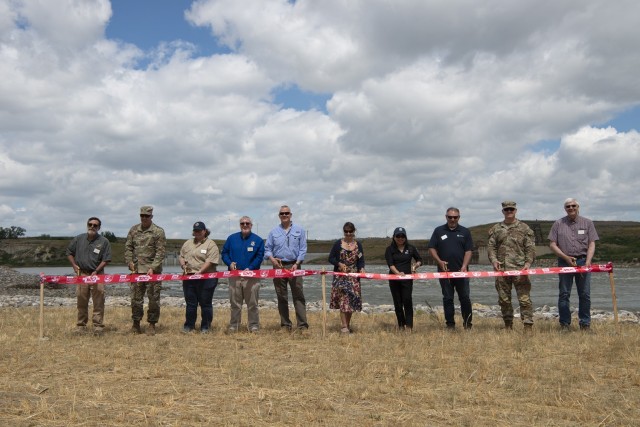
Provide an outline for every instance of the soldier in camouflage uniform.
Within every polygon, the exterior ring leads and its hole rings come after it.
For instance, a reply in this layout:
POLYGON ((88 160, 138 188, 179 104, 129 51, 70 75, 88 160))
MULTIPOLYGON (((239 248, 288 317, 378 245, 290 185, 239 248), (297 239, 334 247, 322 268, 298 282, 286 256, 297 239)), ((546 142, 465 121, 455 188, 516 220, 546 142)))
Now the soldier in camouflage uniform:
MULTIPOLYGON (((162 272, 162 267, 165 256, 166 242, 165 233, 163 229, 152 223, 153 213, 153 206, 141 206, 140 211, 141 223, 133 226, 128 232, 124 255, 125 262, 133 273, 149 274, 158 274, 162 272)), ((151 281, 147 282, 131 282, 131 301, 133 325, 131 330, 135 333, 141 333, 140 322, 144 314, 143 304, 145 291, 149 300, 149 305, 147 313, 147 320, 149 324, 146 334, 155 335, 155 324, 159 321, 160 309, 160 302, 161 282, 151 281)))
MULTIPOLYGON (((535 241, 534 234, 530 227, 516 218, 516 201, 503 201, 502 205, 504 217, 504 221, 493 226, 489 231, 488 248, 488 257, 495 271, 521 270, 530 268, 535 259, 535 241)), ((519 276, 496 277, 496 289, 498 293, 499 303, 506 329, 512 329, 513 321, 513 309, 511 301, 512 285, 515 289, 520 306, 520 311, 525 330, 531 329, 533 322, 533 309, 530 297, 531 285, 528 274, 519 276)))

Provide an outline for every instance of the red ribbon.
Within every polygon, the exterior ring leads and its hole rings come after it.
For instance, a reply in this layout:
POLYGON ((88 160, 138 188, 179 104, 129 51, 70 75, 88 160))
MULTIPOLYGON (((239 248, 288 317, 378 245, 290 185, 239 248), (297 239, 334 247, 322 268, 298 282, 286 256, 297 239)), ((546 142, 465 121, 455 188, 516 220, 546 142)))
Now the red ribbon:
POLYGON ((57 276, 40 274, 42 281, 47 283, 66 284, 96 284, 100 283, 111 284, 156 281, 174 281, 237 277, 256 278, 260 279, 287 278, 324 274, 355 277, 374 280, 417 280, 440 279, 473 278, 483 278, 490 277, 558 274, 604 272, 612 272, 614 266, 610 263, 604 264, 576 267, 563 267, 535 268, 524 270, 496 271, 446 272, 434 272, 400 275, 372 273, 357 273, 325 272, 317 270, 294 270, 278 269, 256 270, 239 270, 190 275, 174 274, 110 274, 90 276, 57 276))

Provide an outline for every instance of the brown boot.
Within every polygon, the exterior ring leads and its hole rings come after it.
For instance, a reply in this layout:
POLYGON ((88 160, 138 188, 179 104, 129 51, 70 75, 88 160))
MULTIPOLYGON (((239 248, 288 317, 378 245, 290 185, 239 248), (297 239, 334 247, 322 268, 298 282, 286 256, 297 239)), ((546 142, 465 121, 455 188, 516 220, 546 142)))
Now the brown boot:
POLYGON ((532 326, 533 328, 533 324, 524 324, 524 333, 529 334, 531 334, 533 331, 532 326))
POLYGON ((142 333, 140 325, 140 321, 133 321, 133 326, 132 324, 131 332, 136 334, 140 334, 142 333))
POLYGON ((150 336, 154 336, 156 333, 155 323, 149 323, 149 325, 147 329, 146 330, 146 334, 150 336))

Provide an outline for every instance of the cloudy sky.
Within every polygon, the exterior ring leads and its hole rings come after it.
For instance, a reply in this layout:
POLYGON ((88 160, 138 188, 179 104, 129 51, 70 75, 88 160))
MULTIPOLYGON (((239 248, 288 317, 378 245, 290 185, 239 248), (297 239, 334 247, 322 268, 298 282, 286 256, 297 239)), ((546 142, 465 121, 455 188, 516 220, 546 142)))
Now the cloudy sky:
POLYGON ((0 226, 21 225, 29 236, 83 233, 86 219, 94 214, 103 219, 103 228, 121 236, 138 220, 139 205, 155 205, 155 221, 173 238, 188 238, 194 221, 203 219, 217 239, 236 231, 239 216, 246 214, 254 218, 254 231, 265 237, 276 223, 279 205, 287 203, 313 240, 340 237, 343 222, 354 221, 361 237, 389 235, 395 226, 406 226, 410 238, 428 238, 450 204, 461 208, 464 226, 501 220, 500 200, 515 199, 522 219, 554 219, 563 215, 562 200, 573 195, 581 201, 583 215, 600 220, 640 220, 639 204, 640 122, 640 25, 640 2, 633 0, 438 1, 434 0, 197 0, 0 0, 0 226))

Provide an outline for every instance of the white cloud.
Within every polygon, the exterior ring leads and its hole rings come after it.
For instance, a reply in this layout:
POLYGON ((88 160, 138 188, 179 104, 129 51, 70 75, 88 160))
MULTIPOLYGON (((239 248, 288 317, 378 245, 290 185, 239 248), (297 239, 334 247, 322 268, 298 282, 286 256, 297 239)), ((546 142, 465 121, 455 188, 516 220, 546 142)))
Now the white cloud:
POLYGON ((103 218, 104 228, 122 236, 136 220, 140 204, 156 205, 155 219, 171 237, 188 238, 193 221, 204 220, 217 238, 223 238, 241 215, 250 214, 262 236, 276 223, 278 206, 289 203, 297 221, 310 230, 310 238, 338 237, 344 221, 354 221, 361 236, 389 234, 399 224, 408 228, 412 238, 429 236, 449 205, 460 207, 466 226, 500 220, 500 200, 517 199, 520 217, 552 219, 562 215, 562 200, 572 195, 581 201, 583 214, 599 219, 638 219, 637 168, 640 140, 638 133, 594 126, 640 101, 637 79, 638 56, 629 54, 640 41, 640 32, 632 19, 640 10, 634 2, 517 2, 355 1, 215 0, 194 2, 185 15, 192 24, 207 26, 232 53, 195 58, 195 47, 183 41, 170 41, 145 52, 130 44, 106 39, 104 33, 112 12, 108 1, 10 1, 0 1, 0 179, 2 226, 22 225, 30 235, 77 233, 91 214, 103 218), (331 93, 326 112, 280 108, 273 103, 274 92, 290 83, 309 91, 331 93), (540 140, 560 140, 558 151, 535 151, 540 140))

